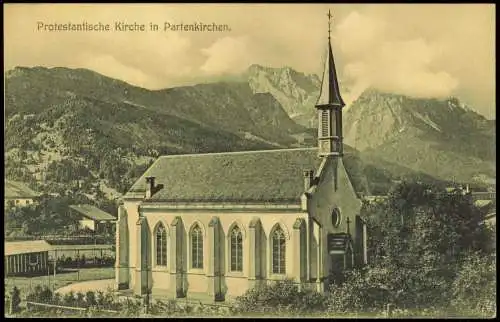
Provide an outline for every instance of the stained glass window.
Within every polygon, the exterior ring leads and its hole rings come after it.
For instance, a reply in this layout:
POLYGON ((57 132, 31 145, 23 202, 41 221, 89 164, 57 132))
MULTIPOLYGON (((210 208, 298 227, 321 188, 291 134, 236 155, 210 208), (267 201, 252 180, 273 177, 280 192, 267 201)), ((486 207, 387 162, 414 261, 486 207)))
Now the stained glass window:
POLYGON ((272 272, 275 274, 286 274, 286 261, 285 263, 286 255, 286 242, 285 235, 280 226, 273 232, 272 239, 272 272))
POLYGON ((237 225, 231 231, 230 239, 231 261, 231 271, 242 271, 243 262, 242 251, 242 235, 241 231, 237 225))
POLYGON ((160 224, 157 229, 156 234, 156 265, 162 266, 166 266, 167 264, 167 241, 166 230, 162 223, 160 224))
POLYGON ((195 225, 192 230, 191 233, 191 267, 194 268, 202 269, 203 267, 203 234, 199 226, 195 225))

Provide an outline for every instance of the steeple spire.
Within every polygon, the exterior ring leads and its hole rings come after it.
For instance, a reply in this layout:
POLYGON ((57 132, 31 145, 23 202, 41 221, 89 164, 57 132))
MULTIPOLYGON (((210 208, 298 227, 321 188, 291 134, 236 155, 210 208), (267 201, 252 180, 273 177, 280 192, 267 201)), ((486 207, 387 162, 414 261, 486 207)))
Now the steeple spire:
POLYGON ((319 156, 336 155, 341 156, 343 152, 342 139, 342 109, 345 105, 341 96, 331 44, 331 31, 332 15, 329 9, 327 16, 328 18, 328 38, 327 55, 324 67, 320 94, 317 101, 316 106, 318 110, 319 124, 318 134, 319 156))
POLYGON ((330 42, 331 34, 331 20, 333 16, 331 14, 330 10, 329 10, 327 15, 328 19, 328 39, 330 42))
POLYGON ((339 84, 337 78, 336 71, 331 44, 331 25, 333 16, 329 10, 327 15, 328 19, 328 36, 327 57, 325 63, 322 82, 321 91, 316 105, 335 105, 343 107, 345 104, 340 94, 339 84))

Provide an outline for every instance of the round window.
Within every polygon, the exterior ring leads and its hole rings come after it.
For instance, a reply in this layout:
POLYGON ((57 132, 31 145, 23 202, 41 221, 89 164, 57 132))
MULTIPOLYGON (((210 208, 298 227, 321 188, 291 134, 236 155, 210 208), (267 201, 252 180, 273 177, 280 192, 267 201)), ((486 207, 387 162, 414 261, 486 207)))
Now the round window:
POLYGON ((341 217, 340 210, 338 208, 334 208, 332 212, 331 218, 332 220, 332 224, 334 227, 338 227, 340 225, 341 221, 341 217))

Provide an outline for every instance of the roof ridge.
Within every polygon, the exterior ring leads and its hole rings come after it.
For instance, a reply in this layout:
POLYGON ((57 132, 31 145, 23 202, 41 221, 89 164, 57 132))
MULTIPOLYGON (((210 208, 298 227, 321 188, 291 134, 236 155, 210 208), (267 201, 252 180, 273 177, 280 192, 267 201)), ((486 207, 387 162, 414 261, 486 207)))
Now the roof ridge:
POLYGON ((303 151, 306 151, 317 150, 317 147, 313 147, 309 148, 295 148, 281 149, 259 150, 238 151, 224 152, 203 153, 197 154, 189 154, 169 155, 165 155, 159 156, 157 160, 161 158, 165 158, 188 157, 197 157, 201 156, 222 155, 232 155, 249 154, 262 153, 281 152, 303 151))

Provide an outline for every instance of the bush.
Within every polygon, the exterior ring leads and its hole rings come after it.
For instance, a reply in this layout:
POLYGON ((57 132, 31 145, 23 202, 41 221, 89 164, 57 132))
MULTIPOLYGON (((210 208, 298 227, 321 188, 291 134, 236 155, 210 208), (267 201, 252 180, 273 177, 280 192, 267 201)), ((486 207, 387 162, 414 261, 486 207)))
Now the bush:
POLYGON ((84 298, 85 300, 85 295, 81 292, 80 291, 76 293, 76 305, 79 307, 87 307, 84 298))
POLYGON ((29 301, 43 303, 51 303, 53 299, 53 294, 51 290, 46 286, 44 286, 36 285, 33 291, 30 291, 27 295, 26 299, 29 301))
POLYGON ((311 312, 324 311, 327 307, 327 296, 312 290, 299 290, 298 286, 294 281, 288 280, 275 282, 248 290, 243 295, 236 298, 236 311, 243 313, 267 312, 279 310, 284 310, 290 312, 311 312))
POLYGON ((329 304, 329 311, 336 312, 374 311, 383 309, 386 304, 390 303, 399 308, 409 308, 414 309, 438 307, 444 307, 448 306, 448 294, 453 276, 449 270, 442 271, 432 268, 423 266, 410 268, 385 263, 369 266, 362 270, 356 270, 347 275, 346 281, 341 285, 337 285, 331 288, 331 294, 329 304))
POLYGON ((87 291, 85 295, 85 302, 86 302, 88 307, 93 307, 97 305, 96 296, 94 292, 92 291, 87 291))
POLYGON ((12 313, 16 313, 20 311, 20 304, 21 302, 20 293, 19 289, 15 286, 14 286, 11 292, 10 297, 10 301, 11 311, 12 313))
POLYGON ((76 304, 75 293, 71 290, 63 296, 63 305, 68 306, 73 306, 76 304))
POLYGON ((56 292, 57 293, 54 293, 52 300, 53 304, 59 305, 63 303, 62 302, 61 294, 56 292))
POLYGON ((454 308, 461 310, 468 310, 482 315, 491 316, 496 313, 496 263, 494 259, 474 252, 465 258, 456 278, 452 286, 452 299, 451 303, 454 308))

